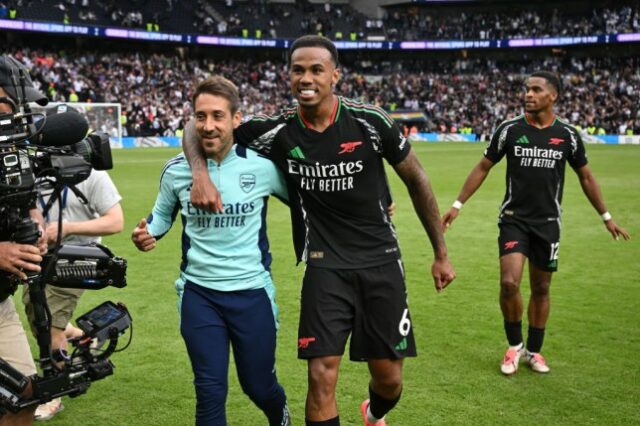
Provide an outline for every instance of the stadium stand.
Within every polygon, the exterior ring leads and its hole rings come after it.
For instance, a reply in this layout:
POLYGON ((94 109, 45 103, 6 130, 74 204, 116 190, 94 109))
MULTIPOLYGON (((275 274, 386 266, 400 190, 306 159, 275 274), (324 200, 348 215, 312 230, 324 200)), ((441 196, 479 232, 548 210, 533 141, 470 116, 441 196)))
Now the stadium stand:
MULTIPOLYGON (((338 86, 339 94, 379 105, 389 111, 414 111, 427 119, 411 124, 421 131, 490 135, 498 121, 521 110, 522 100, 520 96, 524 75, 538 69, 548 69, 561 74, 566 89, 558 109, 560 115, 589 132, 640 135, 640 57, 637 43, 626 46, 579 46, 543 49, 490 49, 408 52, 342 51, 342 78, 338 86)), ((4 48, 32 68, 33 79, 56 101, 121 102, 125 136, 174 136, 191 113, 190 96, 193 83, 213 73, 221 73, 240 85, 244 114, 271 113, 292 102, 288 87, 285 50, 271 49, 213 48, 169 45, 165 43, 145 44, 77 38, 73 44, 66 38, 46 37, 2 33, 4 48)), ((359 38, 367 32, 365 17, 346 4, 312 4, 304 0, 288 4, 258 0, 238 0, 178 2, 174 0, 130 1, 66 0, 55 3, 41 0, 0 2, 0 11, 17 7, 19 18, 54 21, 87 22, 97 25, 125 26, 176 31, 218 33, 254 37, 257 28, 263 37, 294 37, 307 31, 356 32, 359 38)), ((600 2, 568 0, 561 10, 551 8, 552 1, 510 2, 495 0, 476 4, 421 7, 415 3, 388 7, 383 30, 395 37, 473 38, 640 32, 638 1, 600 2)))
MULTIPOLYGON (((536 69, 551 69, 561 74, 565 87, 564 99, 559 104, 558 114, 584 129, 624 134, 629 130, 640 135, 640 58, 548 58, 541 60, 515 62, 478 59, 431 62, 404 66, 389 63, 366 69, 361 61, 343 68, 343 76, 337 91, 345 96, 377 104, 392 112, 398 109, 420 111, 426 115, 428 122, 421 124, 422 130, 456 132, 469 126, 477 134, 489 135, 498 120, 521 109, 523 98, 512 93, 522 93, 524 75, 536 69)), ((73 91, 81 101, 100 102, 123 102, 123 111, 127 117, 126 131, 128 136, 173 135, 191 113, 190 99, 193 83, 212 73, 220 73, 237 82, 242 93, 244 114, 271 113, 290 102, 285 61, 228 60, 198 59, 185 60, 176 55, 163 54, 87 52, 62 54, 23 48, 13 51, 14 55, 31 67, 34 78, 54 101, 68 101, 73 91)))
POLYGON ((200 25, 204 25, 207 34, 223 34, 256 38, 295 38, 306 33, 320 33, 336 38, 349 39, 354 29, 358 29, 356 37, 362 39, 367 18, 346 4, 314 3, 303 1, 292 3, 285 3, 267 2, 259 0, 249 0, 238 2, 207 2, 203 0, 198 2, 201 8, 196 14, 202 18, 194 27, 192 31, 202 33, 200 25), (220 26, 220 22, 226 23, 220 26))
POLYGON ((640 6, 638 2, 610 1, 593 2, 585 1, 578 2, 572 1, 563 2, 560 8, 556 2, 537 1, 535 2, 521 2, 499 3, 460 7, 443 6, 437 7, 421 7, 415 4, 387 7, 387 17, 384 21, 387 37, 392 40, 441 39, 491 39, 560 36, 577 36, 635 32, 640 31, 640 6))
POLYGON ((22 19, 53 22, 80 23, 84 24, 91 23, 96 25, 125 27, 169 31, 188 30, 195 19, 191 2, 171 0, 155 0, 143 1, 139 0, 125 1, 75 0, 63 0, 56 2, 41 0, 9 2, 15 4, 17 11, 17 18, 22 19), (148 29, 147 24, 153 24, 148 29))
POLYGON ((496 0, 475 5, 466 4, 460 7, 424 5, 413 3, 383 8, 384 17, 366 16, 347 4, 323 3, 312 3, 305 0, 283 3, 261 0, 197 1, 157 0, 145 1, 65 0, 58 2, 32 0, 8 3, 17 5, 17 17, 22 19, 115 26, 140 28, 155 31, 239 36, 249 38, 295 38, 306 33, 321 33, 335 39, 361 39, 376 36, 392 40, 446 39, 491 39, 513 37, 575 36, 633 32, 640 32, 640 7, 637 1, 584 1, 566 0, 559 8, 556 2, 545 0, 533 2, 501 2, 496 0))
POLYGON ((341 32, 346 40, 353 28, 364 28, 366 24, 366 17, 347 5, 298 1, 294 3, 280 3, 255 0, 216 2, 202 0, 190 2, 172 0, 130 1, 67 0, 58 3, 39 0, 20 2, 17 8, 17 16, 21 19, 74 23, 92 23, 96 25, 140 28, 156 31, 207 34, 219 34, 263 38, 294 38, 310 32, 334 35, 341 32))

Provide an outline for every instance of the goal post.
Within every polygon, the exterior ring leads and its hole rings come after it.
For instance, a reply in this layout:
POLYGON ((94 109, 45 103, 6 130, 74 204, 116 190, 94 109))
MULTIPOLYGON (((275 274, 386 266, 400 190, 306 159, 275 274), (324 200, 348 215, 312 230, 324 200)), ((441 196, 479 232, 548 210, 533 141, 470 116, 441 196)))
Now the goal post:
POLYGON ((73 108, 86 117, 89 123, 89 131, 102 131, 109 135, 112 147, 121 146, 122 142, 121 103, 73 103, 71 102, 66 104, 73 108))
POLYGON ((122 147, 122 132, 121 113, 122 109, 120 103, 90 103, 68 102, 65 103, 51 102, 44 108, 40 107, 35 109, 47 111, 48 115, 61 105, 65 105, 83 115, 88 121, 90 132, 99 131, 107 133, 109 136, 112 148, 117 148, 122 147))

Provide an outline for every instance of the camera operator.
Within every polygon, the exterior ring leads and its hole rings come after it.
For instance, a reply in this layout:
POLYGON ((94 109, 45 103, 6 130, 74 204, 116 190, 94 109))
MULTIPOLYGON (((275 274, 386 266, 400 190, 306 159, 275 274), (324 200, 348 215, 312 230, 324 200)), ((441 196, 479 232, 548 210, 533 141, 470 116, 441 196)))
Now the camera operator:
MULTIPOLYGON (((62 244, 86 245, 101 242, 101 237, 121 232, 124 226, 124 216, 120 203, 121 197, 106 171, 91 170, 90 177, 75 186, 87 199, 87 204, 82 203, 74 192, 65 187, 61 195, 62 209, 62 244)), ((47 285, 45 289, 46 297, 51 313, 51 345, 54 352, 67 351, 67 337, 81 337, 82 331, 69 324, 80 297, 84 290, 71 288, 63 288, 47 285)), ((50 247, 54 247, 57 237, 60 215, 58 202, 55 202, 45 218, 47 243, 50 247)), ((64 408, 60 398, 56 398, 51 401, 38 407, 35 413, 35 420, 48 420, 64 408)), ((34 322, 33 307, 29 299, 29 293, 26 285, 23 291, 23 299, 30 324, 34 322)), ((42 208, 47 204, 50 194, 38 194, 38 207, 42 208)))
MULTIPOLYGON (((0 332, 0 357, 27 377, 37 373, 28 343, 26 335, 16 311, 14 303, 11 297, 9 287, 5 276, 3 276, 0 285, 0 332)), ((37 265, 42 259, 36 246, 19 244, 3 240, 0 244, 0 270, 8 272, 26 278, 25 270, 39 272, 41 268, 37 265)), ((27 409, 15 414, 7 412, 0 419, 0 425, 15 425, 32 424, 34 409, 27 409)))
POLYGON ((126 260, 115 255, 106 247, 96 243, 87 245, 67 244, 71 235, 88 235, 93 238, 122 230, 122 211, 119 205, 120 197, 106 173, 96 172, 113 168, 108 134, 98 132, 88 134, 87 120, 81 115, 58 105, 54 114, 34 110, 30 102, 47 105, 46 97, 35 90, 24 66, 9 55, 0 55, 0 102, 4 106, 0 118, 0 233, 0 241, 32 245, 42 250, 36 255, 33 248, 4 244, 2 248, 3 269, 0 286, 3 291, 1 302, 14 292, 19 283, 27 287, 33 314, 30 318, 39 349, 39 375, 35 373, 24 332, 16 316, 12 299, 7 303, 7 323, 18 328, 18 333, 1 335, 10 343, 0 340, 2 351, 22 349, 22 353, 5 355, 14 364, 27 363, 26 367, 19 371, 3 358, 0 362, 0 416, 5 412, 18 413, 3 417, 0 424, 32 424, 34 407, 65 395, 74 397, 86 393, 91 383, 114 374, 109 356, 128 347, 118 348, 118 337, 133 324, 125 304, 106 301, 78 318, 79 331, 84 337, 72 340, 73 350, 69 357, 62 352, 67 343, 64 331, 78 298, 66 293, 58 297, 52 310, 47 302, 47 290, 49 286, 77 289, 99 289, 109 286, 121 288, 126 286, 126 260), (44 212, 52 215, 48 232, 43 229, 44 220, 36 208, 39 196, 44 212), (70 313, 59 323, 55 316, 61 310, 70 313), (55 205, 60 210, 70 208, 65 215, 49 209, 55 205), (76 211, 85 208, 70 193, 89 206, 83 214, 76 211), (47 238, 56 242, 47 254, 47 238), (91 341, 99 342, 97 350, 92 350, 91 341), (52 343, 51 324, 55 328, 52 343), (66 215, 73 219, 65 223, 66 215))
MULTIPOLYGON (((26 271, 40 272, 41 255, 47 250, 43 232, 37 247, 9 241, 11 237, 8 229, 0 229, 0 285, 0 357, 24 375, 29 376, 36 374, 36 370, 25 332, 19 319, 11 295, 15 290, 10 284, 8 278, 10 273, 26 280, 26 271)), ((23 68, 29 86, 32 84, 24 67, 12 58, 2 54, 0 58, 0 114, 11 113, 12 107, 17 101, 16 92, 11 81, 11 75, 18 75, 18 69, 23 68)), ((14 414, 9 412, 0 417, 0 425, 28 425, 33 423, 33 409, 26 409, 14 414)), ((27 101, 46 105, 47 98, 32 87, 24 87, 27 101)), ((42 224, 42 216, 34 208, 31 212, 33 218, 42 224)), ((31 390, 27 387, 26 394, 31 390)))

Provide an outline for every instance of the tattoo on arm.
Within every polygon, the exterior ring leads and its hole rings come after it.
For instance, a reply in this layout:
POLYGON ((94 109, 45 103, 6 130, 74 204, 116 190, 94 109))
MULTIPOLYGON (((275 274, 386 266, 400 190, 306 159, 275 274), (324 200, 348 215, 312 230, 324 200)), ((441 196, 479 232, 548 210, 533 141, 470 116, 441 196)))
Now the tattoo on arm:
POLYGON ((412 150, 409 155, 400 163, 393 167, 405 184, 411 197, 415 210, 427 233, 434 251, 437 257, 446 255, 446 246, 441 226, 439 209, 427 175, 412 150))
POLYGON ((183 135, 182 146, 185 156, 193 171, 207 169, 204 153, 198 139, 195 127, 195 119, 190 119, 185 126, 183 135))

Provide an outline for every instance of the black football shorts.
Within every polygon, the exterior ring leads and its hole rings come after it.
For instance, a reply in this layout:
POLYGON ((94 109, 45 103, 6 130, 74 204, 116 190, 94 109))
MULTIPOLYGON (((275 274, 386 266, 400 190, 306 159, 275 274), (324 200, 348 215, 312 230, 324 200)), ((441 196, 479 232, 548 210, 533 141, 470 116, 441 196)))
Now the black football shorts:
POLYGON ((407 295, 402 264, 399 260, 381 266, 359 269, 332 269, 307 266, 303 280, 298 338, 298 358, 305 359, 326 356, 342 355, 348 338, 351 333, 350 352, 350 360, 361 361, 372 359, 397 359, 416 356, 416 350, 410 313, 408 307, 407 295))
POLYGON ((530 224, 516 219, 503 217, 500 221, 499 226, 500 231, 498 239, 500 257, 511 253, 518 252, 527 256, 530 262, 542 270, 549 272, 557 272, 560 235, 560 224, 556 221, 551 221, 547 223, 537 224, 530 224))

